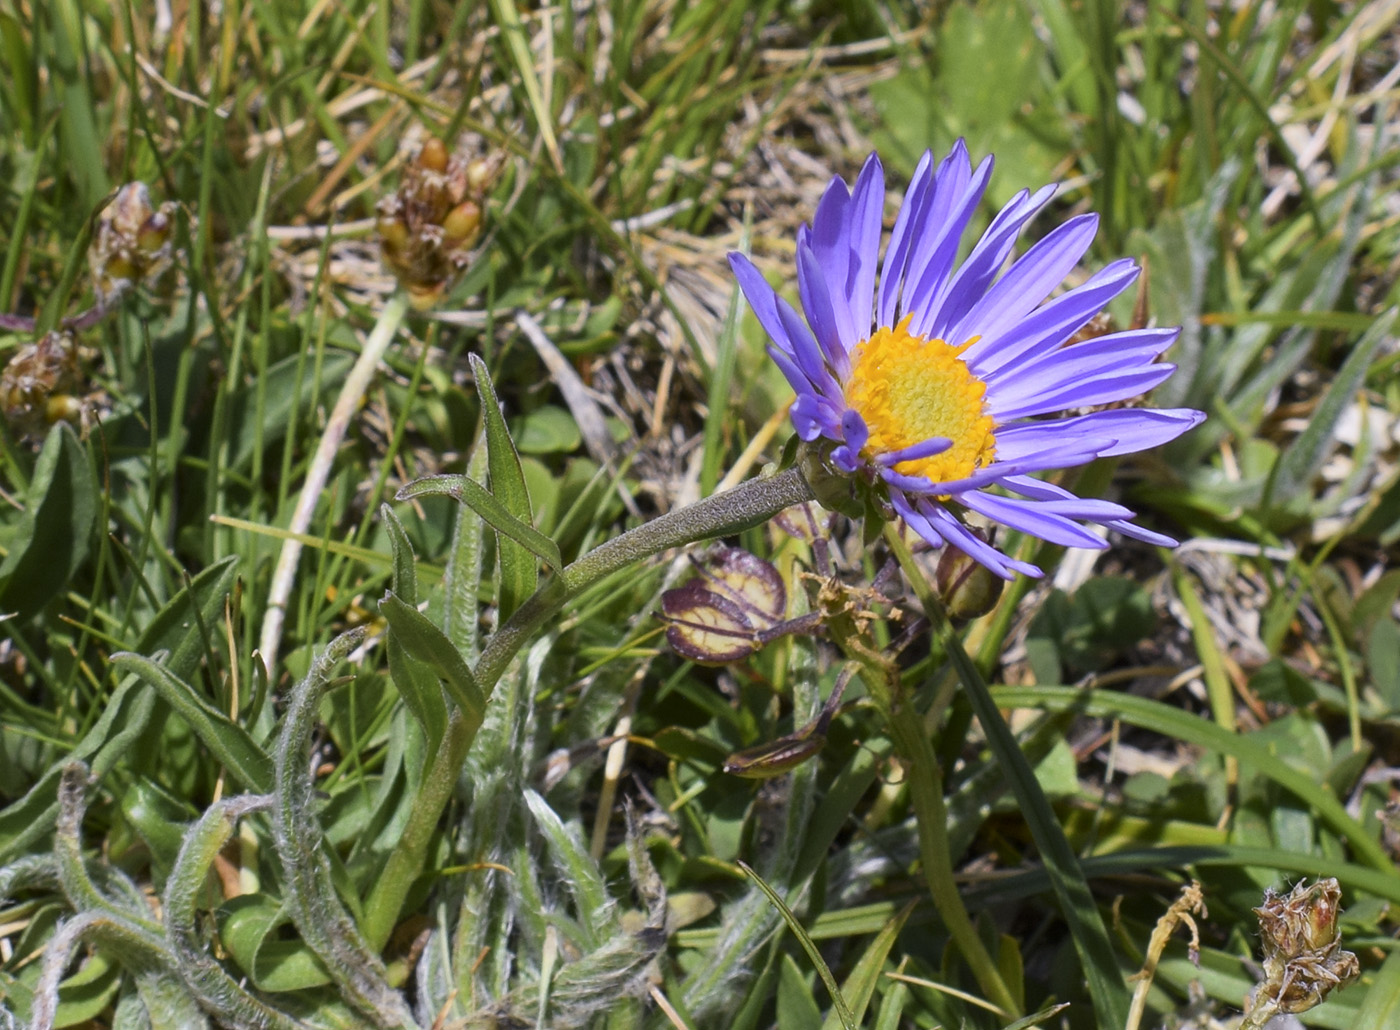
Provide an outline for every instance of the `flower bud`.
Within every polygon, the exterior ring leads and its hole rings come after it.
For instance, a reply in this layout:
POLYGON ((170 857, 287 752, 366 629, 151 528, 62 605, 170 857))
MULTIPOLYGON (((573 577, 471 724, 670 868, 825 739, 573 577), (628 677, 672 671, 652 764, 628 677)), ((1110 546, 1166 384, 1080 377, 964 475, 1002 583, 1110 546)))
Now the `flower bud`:
POLYGON ((421 148, 417 157, 417 165, 424 170, 439 173, 445 172, 448 166, 449 159, 445 144, 438 137, 429 137, 421 148))
POLYGON ((662 594, 662 612, 670 624, 666 636, 674 651, 700 664, 722 664, 739 660, 757 651, 782 626, 787 604, 786 588, 774 565, 740 548, 720 547, 703 563, 697 563, 698 576, 682 586, 662 594))
POLYGON ((987 614, 997 605, 1005 582, 984 566, 955 547, 945 546, 941 552, 934 576, 935 585, 949 615, 958 620, 971 620, 987 614))

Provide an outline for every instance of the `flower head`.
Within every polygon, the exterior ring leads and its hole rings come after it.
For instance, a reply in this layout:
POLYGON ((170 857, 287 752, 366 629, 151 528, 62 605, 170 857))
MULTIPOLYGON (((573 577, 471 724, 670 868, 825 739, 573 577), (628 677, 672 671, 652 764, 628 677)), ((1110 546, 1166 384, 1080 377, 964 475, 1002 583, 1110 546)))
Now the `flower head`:
POLYGON ((1070 338, 1134 281, 1139 270, 1130 259, 1115 261, 1073 289, 1047 300, 1088 249, 1098 221, 1090 214, 1070 219, 1002 271, 1023 227, 1054 193, 1054 186, 1022 192, 1003 208, 961 264, 956 261, 960 241, 990 178, 990 157, 974 169, 961 140, 937 167, 930 152, 920 160, 890 236, 877 282, 884 209, 883 170, 872 154, 852 190, 836 178, 824 193, 812 222, 797 231, 797 281, 805 319, 770 287, 746 256, 729 255, 740 286, 772 342, 768 351, 798 394, 790 416, 804 441, 827 440, 823 459, 846 476, 858 476, 878 488, 892 510, 934 546, 951 545, 1006 579, 1016 571, 1040 576, 1037 567, 1007 557, 973 533, 958 516, 964 510, 1057 544, 1103 549, 1105 541, 1080 523, 1098 524, 1150 543, 1172 545, 1172 539, 1132 525, 1133 512, 1109 501, 1081 498, 1033 474, 1159 446, 1198 424, 1205 415, 1190 409, 1119 408, 1064 418, 1045 415, 1137 397, 1166 379, 1176 366, 1154 361, 1177 337, 1177 328, 1128 330, 1069 345, 1070 338))

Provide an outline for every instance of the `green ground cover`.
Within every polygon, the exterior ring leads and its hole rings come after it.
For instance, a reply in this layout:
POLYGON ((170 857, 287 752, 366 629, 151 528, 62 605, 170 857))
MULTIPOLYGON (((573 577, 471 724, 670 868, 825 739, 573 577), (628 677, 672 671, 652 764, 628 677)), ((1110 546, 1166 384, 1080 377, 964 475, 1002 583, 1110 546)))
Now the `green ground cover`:
POLYGON ((643 2, 544 7, 407 0, 7 3, 0 5, 0 628, 0 1027, 926 1028, 1236 1026, 1256 983, 1310 1003, 1346 968, 1329 936, 1283 972, 1254 911, 1273 890, 1335 876, 1358 980, 1296 1015, 1307 1026, 1378 1030, 1395 1025, 1400 785, 1400 395, 1395 324, 1400 6, 1394 3, 962 4, 643 2), (1071 551, 1005 533, 998 545, 1049 573, 1013 582, 988 614, 950 626, 927 585, 937 560, 889 528, 812 507, 779 520, 659 518, 790 462, 789 389, 735 285, 725 254, 740 249, 795 303, 794 237, 834 173, 851 180, 875 148, 891 183, 886 228, 922 151, 945 154, 957 138, 999 162, 977 230, 1022 186, 1065 184, 1030 236, 1088 210, 1103 219, 1082 278, 1121 255, 1141 259, 1147 275, 1109 309, 1114 322, 1183 326, 1153 405, 1203 409, 1209 421, 1164 448, 1055 475, 1084 495, 1118 498, 1183 546, 1071 551), (678 545, 722 524, 775 631, 723 666, 667 637, 662 597, 714 561, 712 547, 678 545), (433 137, 463 156, 447 241, 461 274, 410 267, 415 306, 380 257, 398 211, 377 206, 429 165, 433 137), (88 264, 136 180, 150 188, 137 239, 148 268, 88 264), (1203 893, 1193 946, 1181 893, 1194 879, 1203 893))

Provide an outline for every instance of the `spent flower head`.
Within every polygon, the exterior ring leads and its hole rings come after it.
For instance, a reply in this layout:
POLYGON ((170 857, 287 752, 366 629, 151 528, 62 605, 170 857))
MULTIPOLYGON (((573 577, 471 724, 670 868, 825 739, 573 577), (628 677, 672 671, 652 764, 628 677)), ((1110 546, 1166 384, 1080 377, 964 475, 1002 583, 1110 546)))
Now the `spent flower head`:
POLYGON ((1300 882, 1286 896, 1266 888, 1262 906, 1253 909, 1259 919, 1264 958, 1265 981, 1258 989, 1255 999, 1266 1000, 1284 1013, 1298 1013, 1313 1008, 1335 989, 1351 982, 1360 975, 1359 963, 1355 954, 1341 949, 1341 937, 1338 923, 1341 890, 1336 878, 1327 878, 1310 885, 1300 882))
MULTIPOLYGON (((790 415, 800 437, 816 447, 811 465, 861 485, 865 508, 900 517, 933 546, 951 545, 1007 580, 1016 572, 1040 576, 1039 568, 1005 556, 967 527, 964 510, 1056 544, 1103 549, 1105 541, 1081 523, 1101 525, 1152 544, 1172 545, 1172 539, 1131 524, 1133 511, 1110 501, 1081 498, 1035 474, 1162 445, 1198 424, 1205 415, 1190 409, 1121 408, 1048 419, 1054 413, 1135 398, 1169 377, 1175 366, 1155 361, 1180 332, 1177 328, 1128 330, 1068 345, 1074 335, 1138 277, 1132 260, 1115 261, 1075 288, 1047 300, 1079 262, 1096 234, 1097 216, 1079 215, 1053 231, 1003 272, 1022 228, 1053 194, 1055 186, 1019 193, 997 216, 960 264, 958 247, 991 175, 990 157, 974 169, 961 140, 941 163, 926 152, 917 167, 880 263, 885 188, 881 163, 872 153, 852 190, 835 178, 822 197, 811 225, 798 229, 796 279, 805 319, 768 284, 746 256, 729 255, 738 283, 772 342, 768 351, 798 394, 790 415)), ((841 489, 814 481, 820 499, 840 495, 841 489)))
POLYGON ((20 347, 0 371, 0 409, 15 432, 22 438, 37 440, 58 420, 81 421, 85 413, 85 400, 79 397, 84 388, 84 378, 76 343, 69 333, 53 331, 46 334, 37 342, 20 347))
POLYGON ((152 205, 149 189, 140 181, 124 184, 100 214, 88 254, 93 287, 99 308, 110 307, 138 283, 154 281, 170 268, 172 258, 175 203, 167 201, 157 208, 152 205))
POLYGON ((429 136, 413 159, 406 164, 397 192, 379 201, 377 225, 384 261, 404 287, 414 308, 424 310, 434 305, 470 263, 471 249, 480 237, 486 195, 496 177, 499 163, 487 157, 470 157, 461 152, 449 153, 443 141, 429 136))

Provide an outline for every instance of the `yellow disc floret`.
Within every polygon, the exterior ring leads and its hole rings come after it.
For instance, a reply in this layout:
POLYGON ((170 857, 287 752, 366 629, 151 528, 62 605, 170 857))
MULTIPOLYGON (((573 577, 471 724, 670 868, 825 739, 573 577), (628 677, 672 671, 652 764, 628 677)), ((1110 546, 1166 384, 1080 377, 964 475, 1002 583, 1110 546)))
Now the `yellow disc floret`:
POLYGON ((986 384, 974 376, 960 356, 976 339, 958 346, 909 333, 910 315, 893 328, 881 327, 851 352, 852 368, 844 390, 846 404, 863 417, 870 435, 863 453, 871 457, 907 448, 933 437, 950 438, 953 447, 932 457, 902 461, 893 466, 897 472, 938 482, 957 481, 990 462, 995 455, 994 421, 985 408, 986 384))

